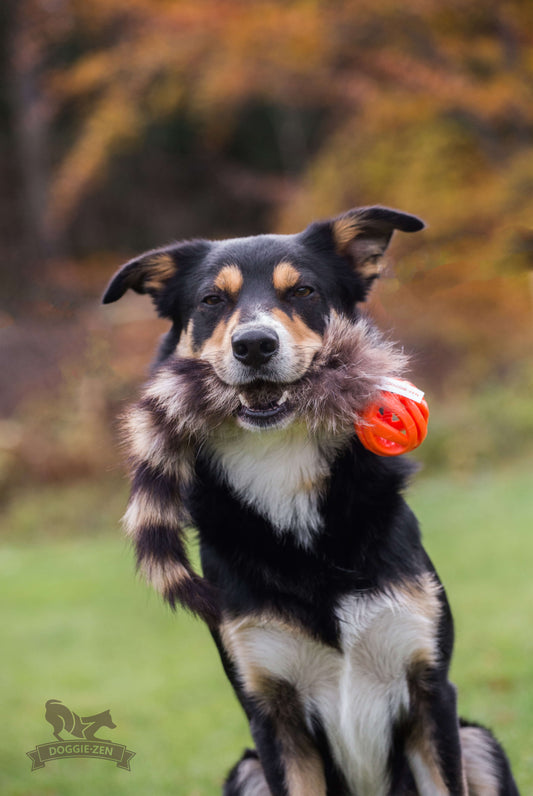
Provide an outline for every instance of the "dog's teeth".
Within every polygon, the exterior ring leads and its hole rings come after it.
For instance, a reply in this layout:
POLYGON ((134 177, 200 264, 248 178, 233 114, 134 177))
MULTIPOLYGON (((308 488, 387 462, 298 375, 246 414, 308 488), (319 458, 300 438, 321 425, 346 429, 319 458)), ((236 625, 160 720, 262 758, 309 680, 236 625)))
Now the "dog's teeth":
POLYGON ((239 394, 238 397, 241 402, 245 407, 250 408, 250 406, 243 394, 239 394))
POLYGON ((288 397, 288 391, 284 391, 281 397, 276 401, 276 405, 279 406, 280 406, 286 402, 288 397))

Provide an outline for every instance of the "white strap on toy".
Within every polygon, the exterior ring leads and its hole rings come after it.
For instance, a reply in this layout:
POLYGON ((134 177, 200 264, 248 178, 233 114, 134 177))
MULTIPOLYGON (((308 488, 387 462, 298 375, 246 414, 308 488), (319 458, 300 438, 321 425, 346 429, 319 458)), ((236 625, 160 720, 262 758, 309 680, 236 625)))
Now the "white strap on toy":
POLYGON ((406 380, 392 377, 384 377, 379 385, 380 390, 397 394, 412 400, 417 403, 421 402, 425 393, 406 380))

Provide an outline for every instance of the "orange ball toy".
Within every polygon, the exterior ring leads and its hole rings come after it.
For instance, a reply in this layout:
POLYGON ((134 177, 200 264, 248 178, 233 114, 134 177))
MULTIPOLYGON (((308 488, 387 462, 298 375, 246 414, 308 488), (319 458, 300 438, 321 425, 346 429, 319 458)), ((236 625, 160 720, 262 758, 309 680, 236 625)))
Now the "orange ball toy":
POLYGON ((421 444, 426 437, 429 414, 429 409, 422 392, 409 382, 402 379, 387 379, 387 383, 378 400, 368 407, 355 424, 355 429, 359 439, 366 448, 380 456, 394 456, 410 452, 421 444))

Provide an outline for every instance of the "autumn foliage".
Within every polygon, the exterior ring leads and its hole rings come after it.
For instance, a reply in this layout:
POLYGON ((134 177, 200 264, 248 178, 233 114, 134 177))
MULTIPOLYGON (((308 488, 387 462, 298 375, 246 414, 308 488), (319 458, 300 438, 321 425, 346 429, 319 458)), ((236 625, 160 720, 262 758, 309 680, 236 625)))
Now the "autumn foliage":
POLYGON ((93 269, 95 286, 102 277, 96 261, 119 262, 142 248, 197 235, 219 237, 265 231, 297 231, 315 217, 326 217, 352 206, 381 203, 423 216, 429 228, 415 240, 398 241, 391 254, 402 259, 382 283, 373 300, 374 315, 418 354, 414 372, 441 395, 465 394, 528 379, 533 304, 533 5, 525 0, 377 2, 366 0, 66 0, 56 3, 20 0, 8 6, 1 19, 7 54, 1 66, 11 88, 3 98, 5 119, 3 172, 20 186, 0 230, 12 270, 2 278, 15 300, 25 294, 28 281, 44 264, 53 276, 55 264, 69 262, 80 275, 93 269))

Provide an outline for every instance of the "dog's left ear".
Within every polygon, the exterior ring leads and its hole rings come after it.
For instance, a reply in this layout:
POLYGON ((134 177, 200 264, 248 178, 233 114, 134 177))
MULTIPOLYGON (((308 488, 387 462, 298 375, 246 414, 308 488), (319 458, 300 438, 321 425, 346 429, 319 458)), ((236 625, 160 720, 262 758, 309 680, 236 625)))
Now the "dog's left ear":
POLYGON ((415 232, 423 229, 425 225, 418 217, 385 207, 375 206, 353 209, 342 215, 327 221, 312 223, 302 234, 305 243, 312 246, 315 250, 334 249, 336 254, 346 259, 355 273, 362 279, 365 296, 373 282, 380 274, 383 268, 382 257, 388 246, 395 229, 405 232, 415 232))
POLYGON ((117 301, 129 289, 141 294, 149 294, 154 298, 161 290, 168 280, 172 278, 176 272, 177 266, 171 250, 161 249, 148 252, 137 257, 125 264, 113 277, 108 285, 101 302, 105 304, 117 301))
POLYGON ((141 294, 149 294, 156 304, 167 286, 175 276, 179 270, 203 257, 211 246, 206 240, 188 241, 149 251, 129 261, 113 276, 101 300, 105 304, 117 301, 129 289, 141 294))

